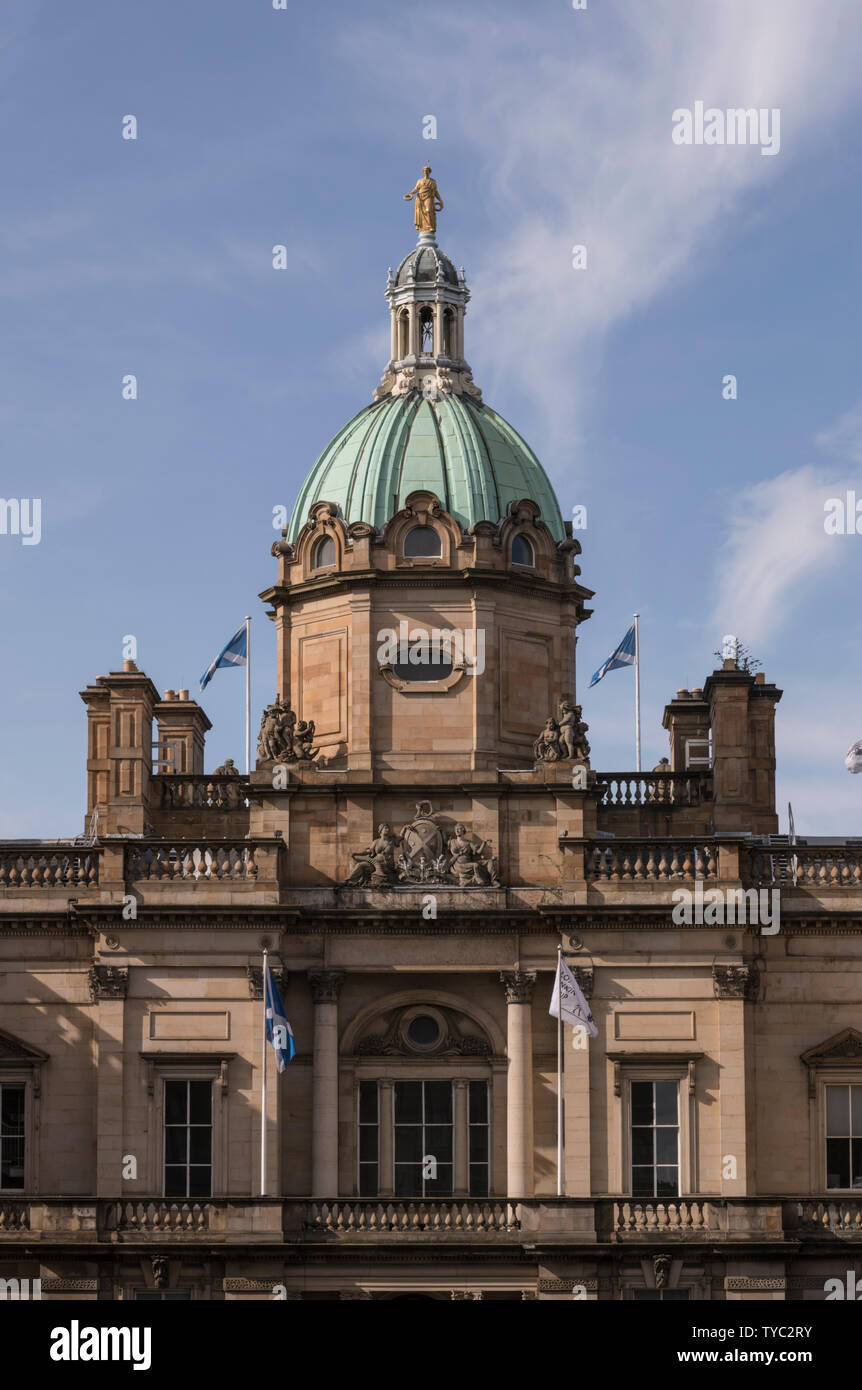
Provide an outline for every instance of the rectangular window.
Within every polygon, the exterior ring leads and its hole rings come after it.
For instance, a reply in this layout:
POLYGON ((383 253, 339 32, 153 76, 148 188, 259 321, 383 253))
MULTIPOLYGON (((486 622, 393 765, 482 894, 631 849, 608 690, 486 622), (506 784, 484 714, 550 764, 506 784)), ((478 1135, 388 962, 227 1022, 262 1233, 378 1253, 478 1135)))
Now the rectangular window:
POLYGON ((632 1081, 630 1085, 631 1097, 631 1191, 633 1197, 672 1198, 679 1195, 679 1144, 678 1085, 677 1081, 632 1081))
POLYGON ((489 1194, 489 1140, 488 1085, 482 1081, 471 1081, 469 1085, 468 1108, 469 1143, 468 1148, 469 1174, 469 1195, 475 1197, 483 1197, 489 1194))
POLYGON ((212 1195, 212 1083, 208 1080, 190 1080, 164 1079, 164 1193, 165 1197, 206 1198, 212 1195))
POLYGON ((826 1147, 827 1189, 862 1189, 862 1085, 826 1085, 826 1147))
POLYGON ((359 1195, 366 1197, 377 1196, 379 1189, 379 1100, 378 1086, 376 1081, 360 1081, 359 1086, 358 1110, 359 1190, 359 1195))
POLYGON ((25 1083, 7 1083, 0 1085, 0 1190, 14 1190, 23 1191, 25 1184, 25 1083))
POLYGON ((394 1129, 395 1197, 451 1196, 453 1184, 453 1110, 452 1085, 450 1081, 407 1081, 395 1083, 395 1125, 394 1129))

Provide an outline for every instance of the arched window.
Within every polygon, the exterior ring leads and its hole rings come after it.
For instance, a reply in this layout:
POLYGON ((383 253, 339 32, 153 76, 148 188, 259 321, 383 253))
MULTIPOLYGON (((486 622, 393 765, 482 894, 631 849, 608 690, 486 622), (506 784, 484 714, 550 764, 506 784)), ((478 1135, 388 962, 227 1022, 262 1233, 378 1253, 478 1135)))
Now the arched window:
POLYGON ((533 566, 535 561, 533 546, 529 540, 522 535, 516 535, 512 541, 511 558, 513 565, 533 566))
POLYGON ((441 347, 441 355, 451 357, 454 355, 453 349, 454 339, 454 315, 452 309, 446 308, 443 315, 443 324, 442 329, 443 335, 443 339, 441 347))
POLYGON ((420 312, 421 353, 432 355, 434 351, 434 331, 433 312, 430 307, 424 306, 420 312))
POLYGON ((316 543, 313 551, 312 568, 317 569, 335 566, 336 562, 336 553, 334 541, 331 537, 325 536, 316 543))
POLYGON ((399 360, 402 360, 409 355, 409 315, 406 309, 400 313, 398 320, 398 348, 399 360))
POLYGON ((424 558, 441 557, 442 549, 440 534, 433 528, 428 526, 418 526, 411 529, 405 537, 403 553, 406 558, 424 558))

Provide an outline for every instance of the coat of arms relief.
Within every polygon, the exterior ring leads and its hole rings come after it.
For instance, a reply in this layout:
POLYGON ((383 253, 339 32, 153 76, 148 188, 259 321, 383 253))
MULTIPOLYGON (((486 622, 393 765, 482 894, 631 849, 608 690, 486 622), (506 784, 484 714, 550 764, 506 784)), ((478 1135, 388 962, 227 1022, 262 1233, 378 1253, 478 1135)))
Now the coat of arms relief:
POLYGON ((379 824, 377 838, 365 849, 351 854, 357 866, 345 882, 345 886, 388 887, 399 885, 445 885, 461 887, 499 886, 498 862, 489 841, 478 839, 461 823, 433 812, 430 802, 419 802, 416 807, 416 817, 396 833, 388 822, 379 824))

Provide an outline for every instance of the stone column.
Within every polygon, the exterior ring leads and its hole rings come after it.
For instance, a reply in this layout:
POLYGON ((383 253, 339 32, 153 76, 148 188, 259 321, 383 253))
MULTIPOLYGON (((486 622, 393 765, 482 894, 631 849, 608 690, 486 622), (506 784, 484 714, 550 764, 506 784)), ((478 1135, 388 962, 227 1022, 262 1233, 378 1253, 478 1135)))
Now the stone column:
POLYGON ((378 1193, 380 1197, 390 1197, 394 1195, 394 1082, 390 1079, 381 1079, 378 1088, 379 1154, 379 1176, 378 1193))
POLYGON ((453 1196, 458 1197, 467 1197, 469 1190, 468 1147, 468 1081, 464 1079, 455 1079, 454 1085, 453 1128, 453 1196))
MULTIPOLYGON (((97 1094, 96 1103, 96 1195, 103 1198, 120 1196, 123 1192, 122 1172, 124 1113, 124 1011, 129 979, 129 968, 98 964, 90 967, 89 978, 90 999, 97 1009, 95 1026, 97 1094)), ((159 1172, 149 1175, 149 1185, 152 1191, 160 1190, 161 1176, 159 1172)), ((145 1180, 143 1154, 137 1154, 140 1178, 145 1180)))
POLYGON ((533 1077, 531 1003, 537 972, 515 971, 501 973, 500 978, 505 990, 508 1007, 508 1029, 507 1050, 509 1059, 507 1093, 507 1195, 510 1200, 532 1196, 533 1190, 533 1077))
POLYGON ((312 1155, 312 1197, 329 1198, 338 1196, 338 996, 344 977, 344 971, 308 971, 314 1004, 312 1155))

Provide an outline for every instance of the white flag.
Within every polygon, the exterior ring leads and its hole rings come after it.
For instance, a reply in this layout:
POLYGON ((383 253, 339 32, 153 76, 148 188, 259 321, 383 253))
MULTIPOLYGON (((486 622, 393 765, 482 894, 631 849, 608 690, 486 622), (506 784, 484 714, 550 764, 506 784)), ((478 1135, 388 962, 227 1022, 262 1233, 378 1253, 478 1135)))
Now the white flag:
POLYGON ((549 1013, 555 1017, 562 1017, 563 1021, 574 1026, 584 1026, 592 1038, 598 1035, 598 1029, 587 1003, 574 975, 565 962, 560 959, 556 976, 549 1013), (560 1005, 561 985, 562 987, 562 1009, 560 1005))
POLYGON ((851 773, 856 774, 862 772, 862 739, 852 745, 845 758, 845 765, 851 773))

